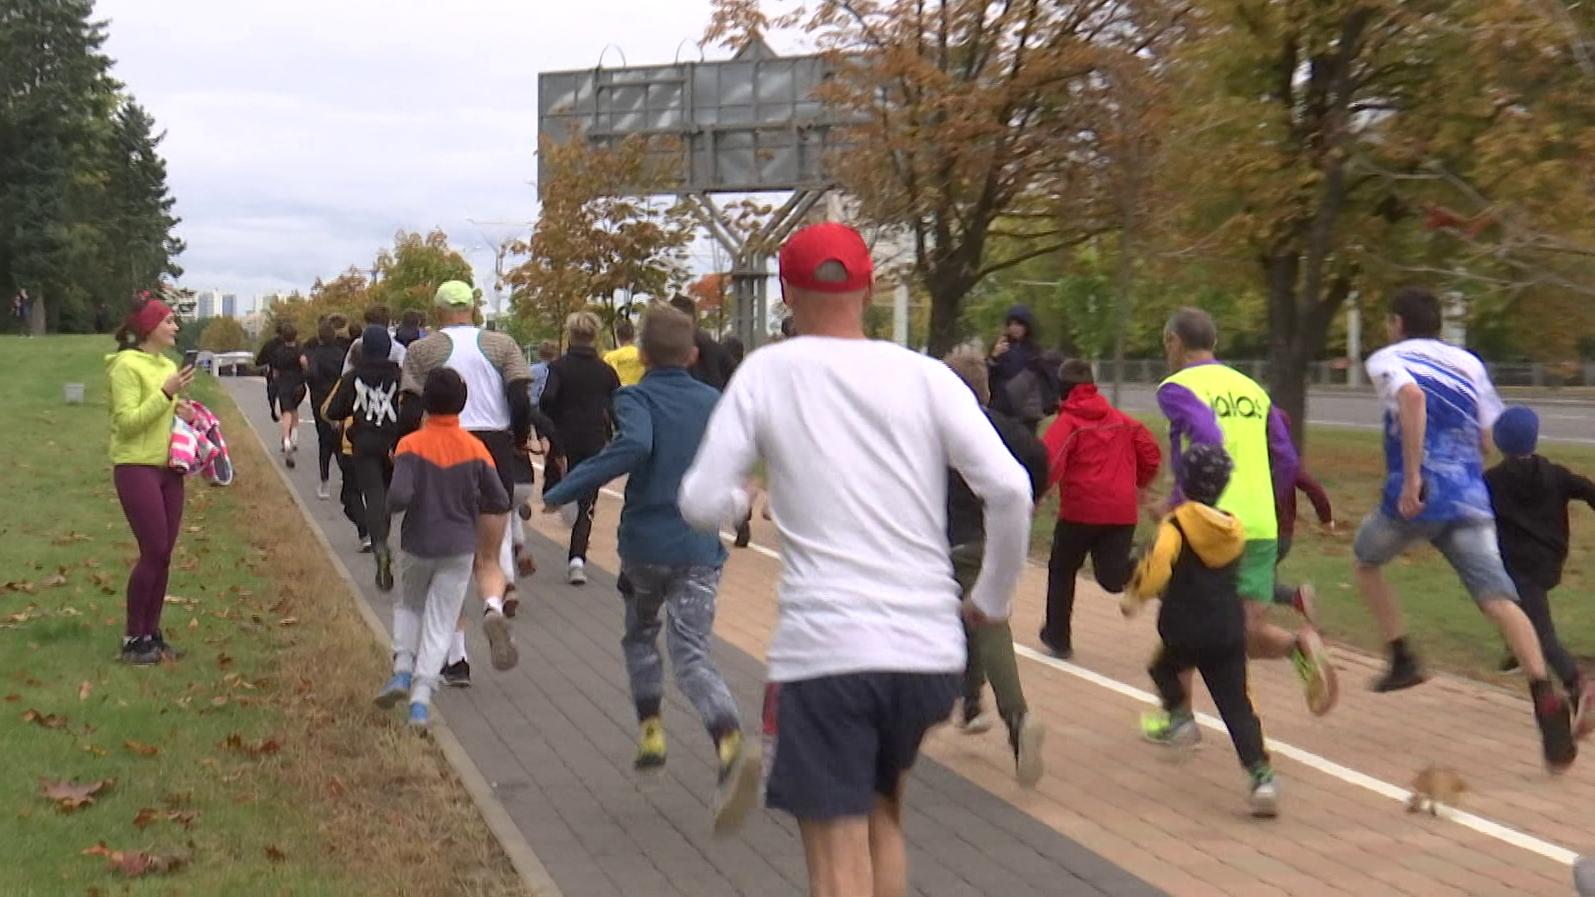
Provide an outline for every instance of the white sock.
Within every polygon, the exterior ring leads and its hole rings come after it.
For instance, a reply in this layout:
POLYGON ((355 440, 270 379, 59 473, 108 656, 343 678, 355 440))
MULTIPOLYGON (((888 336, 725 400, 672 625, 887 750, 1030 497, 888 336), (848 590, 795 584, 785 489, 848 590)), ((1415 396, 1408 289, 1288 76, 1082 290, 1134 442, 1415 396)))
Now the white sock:
POLYGON ((465 635, 462 631, 456 630, 452 635, 450 647, 447 658, 447 663, 451 665, 467 659, 465 635))
POLYGON ((503 597, 493 596, 485 599, 485 603, 489 611, 502 613, 504 609, 503 597))

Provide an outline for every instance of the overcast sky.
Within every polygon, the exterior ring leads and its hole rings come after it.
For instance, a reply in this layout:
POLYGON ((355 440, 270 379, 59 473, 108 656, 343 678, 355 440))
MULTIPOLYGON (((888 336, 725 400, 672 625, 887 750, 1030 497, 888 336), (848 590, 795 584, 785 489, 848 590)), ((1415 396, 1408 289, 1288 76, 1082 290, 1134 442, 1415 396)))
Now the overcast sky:
MULTIPOLYGON (((118 61, 114 72, 168 133, 163 150, 186 244, 184 285, 198 289, 219 288, 246 296, 282 289, 307 289, 316 276, 331 277, 353 263, 367 265, 398 229, 444 228, 461 250, 490 242, 467 221, 529 221, 535 214, 536 83, 538 72, 592 67, 610 43, 634 66, 692 58, 708 17, 706 0, 100 0, 97 13, 110 21, 107 52, 118 61)), ((467 253, 479 271, 491 270, 490 252, 467 253)), ((622 57, 611 48, 604 64, 619 65, 622 57)))

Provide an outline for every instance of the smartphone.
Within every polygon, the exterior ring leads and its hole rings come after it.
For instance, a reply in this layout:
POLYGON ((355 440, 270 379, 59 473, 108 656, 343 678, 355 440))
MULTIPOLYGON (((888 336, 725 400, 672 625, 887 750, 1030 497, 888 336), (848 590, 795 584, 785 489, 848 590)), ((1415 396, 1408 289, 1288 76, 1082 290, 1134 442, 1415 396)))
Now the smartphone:
POLYGON ((197 364, 199 353, 197 349, 191 349, 184 352, 182 367, 186 368, 193 367, 197 364))

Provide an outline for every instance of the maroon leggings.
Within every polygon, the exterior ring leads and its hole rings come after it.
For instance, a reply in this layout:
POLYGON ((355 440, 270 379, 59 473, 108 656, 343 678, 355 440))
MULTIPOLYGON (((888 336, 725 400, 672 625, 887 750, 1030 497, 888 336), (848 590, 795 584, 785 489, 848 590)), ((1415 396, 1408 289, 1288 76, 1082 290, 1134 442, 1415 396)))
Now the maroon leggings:
POLYGON ((145 465, 116 465, 113 474, 115 486, 123 509, 137 542, 140 554, 128 580, 126 636, 131 637, 153 636, 159 627, 173 551, 180 531, 184 501, 184 482, 181 474, 168 468, 145 465))

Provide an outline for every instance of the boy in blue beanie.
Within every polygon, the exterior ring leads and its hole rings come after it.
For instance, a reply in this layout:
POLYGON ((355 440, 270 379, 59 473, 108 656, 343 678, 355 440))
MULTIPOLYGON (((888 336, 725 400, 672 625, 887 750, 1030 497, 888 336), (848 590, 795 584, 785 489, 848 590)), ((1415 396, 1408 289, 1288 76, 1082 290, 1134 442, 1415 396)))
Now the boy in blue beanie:
POLYGON ((1547 593, 1559 584, 1569 549, 1568 505, 1577 499, 1595 508, 1595 482, 1536 454, 1539 420, 1532 409, 1518 405, 1505 410, 1492 429, 1495 443, 1505 459, 1484 474, 1494 505, 1501 554, 1507 571, 1517 587, 1521 606, 1537 632, 1548 667, 1562 680, 1573 703, 1574 734, 1581 738, 1595 728, 1595 689, 1585 681, 1573 657, 1559 641, 1551 616, 1547 593))

